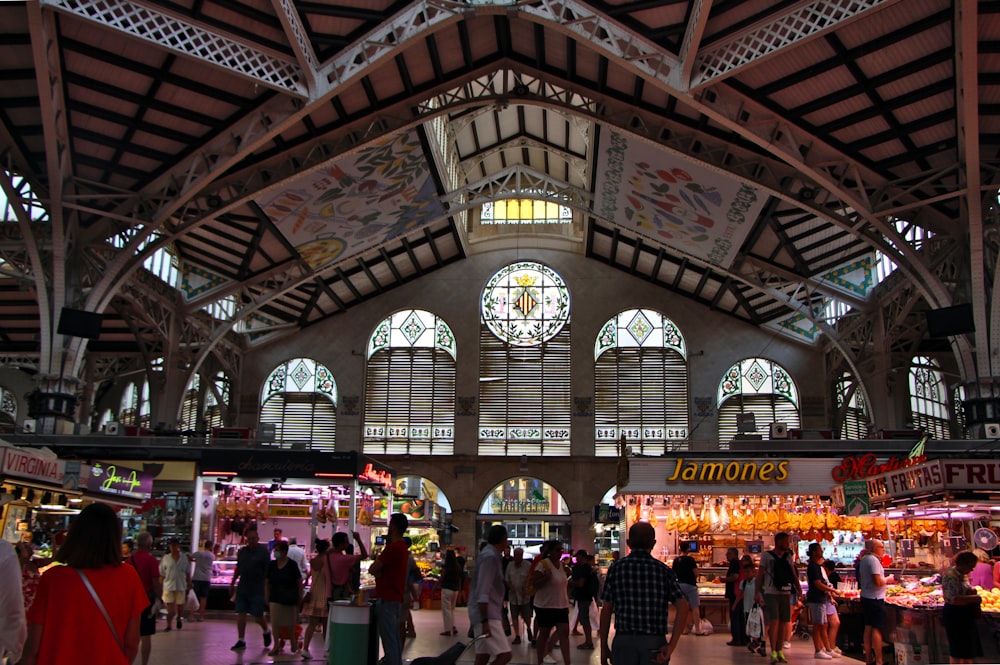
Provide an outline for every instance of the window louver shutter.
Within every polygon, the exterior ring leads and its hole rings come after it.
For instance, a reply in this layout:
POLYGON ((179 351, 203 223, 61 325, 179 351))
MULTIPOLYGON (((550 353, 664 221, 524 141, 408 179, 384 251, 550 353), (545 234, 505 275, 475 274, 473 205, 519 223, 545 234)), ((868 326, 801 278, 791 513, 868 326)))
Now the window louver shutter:
MULTIPOLYGON (((621 348, 603 353, 597 361, 595 369, 595 426, 599 432, 602 428, 631 429, 636 436, 628 436, 628 444, 636 454, 659 455, 667 451, 686 450, 689 431, 687 366, 682 356, 672 349, 648 348, 621 348)), ((616 456, 618 452, 618 436, 598 437, 595 444, 595 455, 600 456, 616 456)))
POLYGON ((333 452, 335 448, 336 411, 334 405, 323 395, 312 393, 279 393, 267 400, 262 409, 260 423, 275 423, 275 445, 285 448, 300 448, 333 452))
POLYGON ((480 337, 479 454, 504 456, 549 455, 566 456, 570 454, 569 436, 571 413, 570 378, 570 327, 567 323, 560 332, 543 344, 530 347, 508 346, 483 326, 480 337), (548 431, 560 436, 545 436, 548 431))
POLYGON ((446 351, 428 348, 391 348, 375 353, 369 361, 367 369, 364 440, 364 453, 369 454, 404 454, 449 455, 454 453, 455 361, 446 351))

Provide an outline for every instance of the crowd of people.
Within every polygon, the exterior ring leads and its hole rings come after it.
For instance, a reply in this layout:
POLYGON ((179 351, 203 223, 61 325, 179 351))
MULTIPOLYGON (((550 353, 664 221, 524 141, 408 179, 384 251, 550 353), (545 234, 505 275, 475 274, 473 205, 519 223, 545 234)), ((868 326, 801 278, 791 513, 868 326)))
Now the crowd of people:
MULTIPOLYGON (((471 572, 468 601, 469 631, 475 638, 476 665, 506 665, 514 645, 531 642, 539 665, 556 662, 551 654, 558 648, 563 663, 572 663, 571 635, 582 635, 578 650, 600 649, 601 665, 634 665, 669 662, 683 633, 698 633, 696 563, 683 551, 671 567, 654 558, 655 529, 640 521, 628 529, 628 555, 613 562, 602 585, 591 556, 581 549, 571 561, 557 540, 545 542, 531 561, 520 546, 510 550, 505 526, 492 525, 471 572), (670 604, 676 608, 673 631, 667 625, 670 604), (581 632, 570 630, 573 606, 581 632), (592 625, 591 614, 599 614, 598 626, 592 625)), ((48 562, 33 558, 32 542, 0 543, 0 661, 30 665, 60 665, 78 661, 77 644, 86 643, 92 662, 129 665, 137 659, 147 665, 160 610, 166 609, 166 631, 182 629, 184 618, 203 621, 214 564, 211 541, 189 555, 173 540, 159 561, 152 553, 153 536, 143 531, 134 542, 121 540, 121 523, 109 506, 95 502, 80 512, 52 560, 58 564, 38 573, 48 562)), ((238 639, 232 650, 244 650, 248 614, 261 628, 264 645, 274 657, 288 648, 310 660, 310 641, 325 625, 330 600, 350 599, 359 589, 360 561, 369 555, 358 533, 352 534, 360 552, 356 555, 346 532, 315 543, 315 554, 309 561, 300 547, 277 531, 265 546, 251 527, 239 552, 231 585, 238 639), (304 637, 299 635, 299 616, 309 618, 304 637)), ((727 551, 726 598, 730 607, 731 646, 746 646, 775 663, 784 662, 801 588, 788 533, 777 533, 773 549, 761 554, 759 565, 733 547, 727 551)), ((375 579, 374 618, 386 665, 401 665, 403 644, 413 631, 407 618, 414 596, 414 562, 407 540, 408 518, 394 513, 389 521, 386 545, 368 570, 375 579)), ((985 552, 960 552, 942 575, 943 619, 953 663, 970 663, 983 654, 976 625, 981 600, 974 586, 992 588, 1000 571, 985 552)), ((818 542, 809 546, 803 609, 808 615, 816 660, 839 659, 837 602, 839 575, 818 542)), ((883 665, 886 589, 894 580, 883 568, 884 543, 869 539, 855 564, 864 626, 863 648, 867 665, 883 665)), ((451 550, 445 553, 441 578, 443 636, 458 635, 457 600, 464 590, 464 561, 451 550)))

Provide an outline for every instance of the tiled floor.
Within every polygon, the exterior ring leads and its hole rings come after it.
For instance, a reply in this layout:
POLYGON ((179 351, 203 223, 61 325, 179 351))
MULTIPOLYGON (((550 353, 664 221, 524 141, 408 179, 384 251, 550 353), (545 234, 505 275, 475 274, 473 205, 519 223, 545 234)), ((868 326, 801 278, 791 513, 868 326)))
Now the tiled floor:
MULTIPOLYGON (((154 635, 150 665, 247 665, 303 662, 317 664, 324 662, 319 635, 314 638, 313 661, 307 661, 287 655, 271 658, 263 647, 259 627, 251 623, 247 627, 247 649, 241 653, 229 651, 236 638, 235 618, 215 618, 201 623, 185 622, 183 629, 154 635)), ((724 643, 730 638, 727 632, 704 637, 684 636, 673 659, 674 663, 705 665, 767 665, 768 659, 752 655, 744 648, 728 647, 724 643)), ((438 636, 442 628, 440 610, 422 610, 414 613, 417 637, 407 640, 404 650, 404 664, 420 656, 437 656, 455 642, 457 638, 438 636)), ((791 649, 787 654, 791 663, 815 663, 811 641, 802 641, 796 638, 791 649)), ((573 665, 600 665, 599 651, 583 651, 575 649, 583 637, 571 637, 573 647, 571 656, 573 665)), ((513 647, 513 665, 536 665, 535 651, 525 644, 513 647)), ((338 665, 365 665, 334 656, 329 662, 338 665)), ((468 626, 464 608, 459 608, 460 628, 468 626)), ((471 663, 474 659, 471 651, 466 651, 458 663, 471 663)), ((849 657, 832 663, 855 663, 849 657)), ((555 656, 560 664, 562 659, 557 652, 555 656)), ((158 626, 160 630, 165 626, 161 620, 158 626)))

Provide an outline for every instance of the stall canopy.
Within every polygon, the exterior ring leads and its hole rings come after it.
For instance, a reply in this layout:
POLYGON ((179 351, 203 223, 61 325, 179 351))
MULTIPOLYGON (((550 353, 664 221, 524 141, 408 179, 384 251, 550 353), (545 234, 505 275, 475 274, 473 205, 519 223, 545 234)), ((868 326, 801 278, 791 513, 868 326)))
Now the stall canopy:
POLYGON ((294 480, 308 480, 312 482, 324 482, 356 479, 363 483, 390 489, 394 489, 392 469, 377 461, 359 454, 355 451, 343 452, 301 452, 291 455, 286 451, 278 451, 254 449, 204 450, 201 461, 201 476, 214 476, 294 480))

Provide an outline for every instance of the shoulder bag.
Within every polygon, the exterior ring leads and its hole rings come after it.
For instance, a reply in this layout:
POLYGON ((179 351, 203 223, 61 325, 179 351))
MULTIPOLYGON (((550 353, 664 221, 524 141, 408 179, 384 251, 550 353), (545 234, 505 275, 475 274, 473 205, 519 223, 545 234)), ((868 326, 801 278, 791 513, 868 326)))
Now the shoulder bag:
POLYGON ((77 572, 105 620, 119 648, 126 657, 124 646, 122 641, 104 605, 97 594, 88 578, 82 569, 76 568, 74 570, 77 572))

